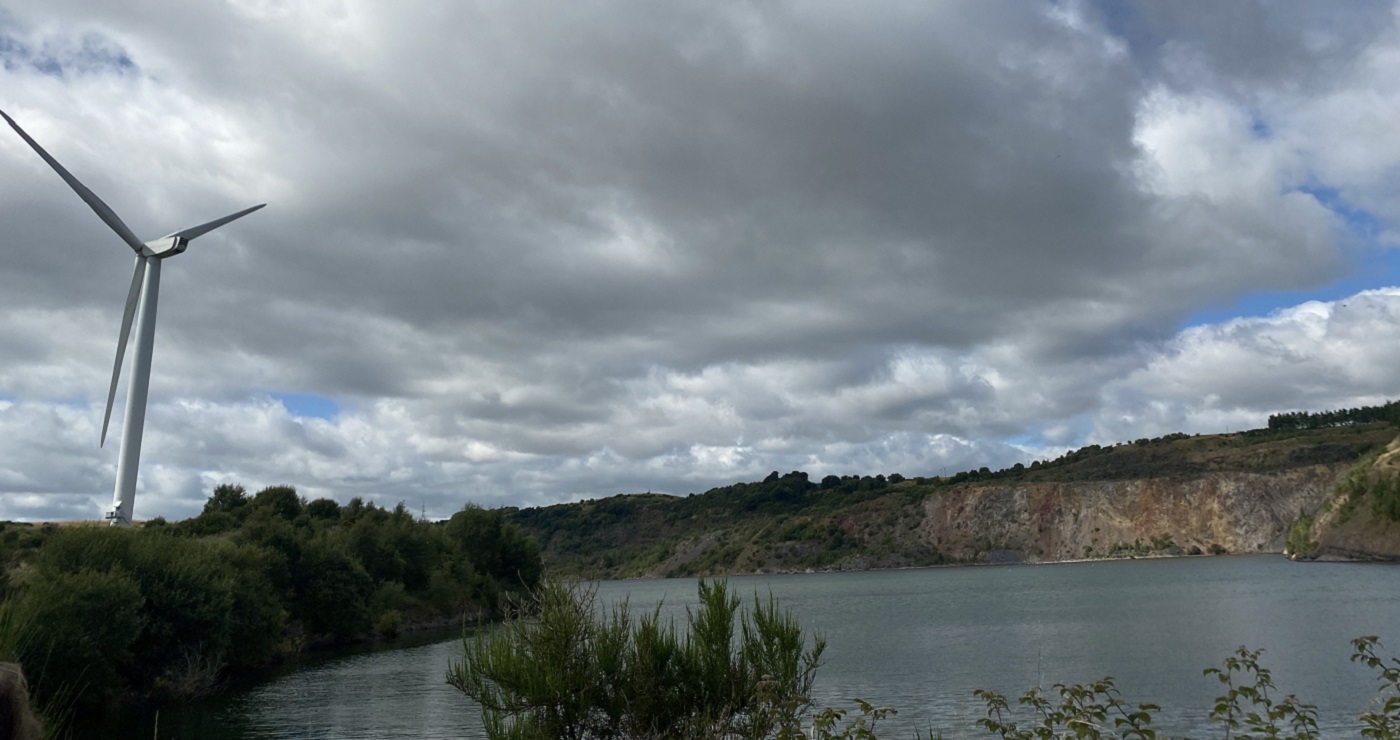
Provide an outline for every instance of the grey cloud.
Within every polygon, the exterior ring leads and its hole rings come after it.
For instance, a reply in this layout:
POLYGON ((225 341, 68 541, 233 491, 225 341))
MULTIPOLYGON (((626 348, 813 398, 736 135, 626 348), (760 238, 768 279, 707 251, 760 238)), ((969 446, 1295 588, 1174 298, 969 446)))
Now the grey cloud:
MULTIPOLYGON (((1375 70, 1400 43, 1389 7, 1361 3, 1328 17, 1307 5, 993 4, 718 3, 697 5, 530 3, 482 6, 106 4, 12 1, 0 32, 31 49, 81 49, 88 38, 112 60, 60 78, 29 66, 5 66, 6 109, 145 235, 269 200, 269 208, 197 242, 164 273, 144 492, 154 511, 188 515, 216 482, 293 483, 320 494, 416 497, 441 515, 465 499, 537 503, 630 490, 688 491, 780 471, 917 474, 1026 461, 1094 437, 1177 423, 1199 428, 1254 418, 1327 363, 1295 332, 1271 355, 1250 331, 1220 327, 1219 342, 1271 360, 1269 383, 1197 371, 1179 323, 1197 310, 1261 291, 1317 289, 1347 272, 1360 250, 1344 220, 1298 188, 1334 182, 1348 204, 1383 203, 1389 148, 1365 168, 1332 120, 1356 96, 1400 97, 1375 70), (267 395, 287 391, 332 397, 345 411, 331 421, 293 418, 267 395)), ((0 397, 91 411, 101 400, 131 257, 20 141, 0 139, 0 250, 10 261, 0 275, 0 397)), ((50 479, 43 490, 103 497, 111 456, 79 435, 35 458, 94 472, 50 479)), ((1374 396, 1384 384, 1365 365, 1310 402, 1374 396)), ((0 413, 0 459, 21 459, 23 424, 14 407, 0 413)), ((37 482, 40 462, 10 468, 37 482)), ((1365 340, 1336 334, 1349 352, 1365 340)))

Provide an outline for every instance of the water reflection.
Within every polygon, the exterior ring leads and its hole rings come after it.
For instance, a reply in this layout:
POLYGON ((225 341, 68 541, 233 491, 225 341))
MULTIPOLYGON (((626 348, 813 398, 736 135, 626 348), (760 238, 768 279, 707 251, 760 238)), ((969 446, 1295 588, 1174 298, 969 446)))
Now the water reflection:
POLYGON ((238 697, 226 710, 228 718, 242 722, 246 738, 342 738, 346 739, 409 738, 441 739, 485 736, 480 727, 479 711, 444 681, 449 663, 462 657, 459 639, 399 651, 375 653, 340 660, 297 673, 238 697))

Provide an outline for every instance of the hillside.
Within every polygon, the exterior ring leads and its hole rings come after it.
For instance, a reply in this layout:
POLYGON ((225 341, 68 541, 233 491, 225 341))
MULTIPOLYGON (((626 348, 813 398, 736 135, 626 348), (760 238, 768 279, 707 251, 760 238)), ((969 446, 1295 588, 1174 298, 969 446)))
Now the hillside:
POLYGON ((1317 516, 1300 522, 1308 529, 1306 539, 1290 537, 1290 549, 1296 557, 1331 559, 1400 560, 1400 438, 1383 449, 1364 456, 1353 467, 1339 486, 1335 498, 1322 507, 1317 516))
POLYGON ((1267 429, 1223 435, 1173 435, 1106 447, 1089 446, 1056 460, 992 472, 984 468, 943 478, 829 476, 817 483, 801 472, 774 473, 761 482, 741 483, 683 497, 644 493, 510 512, 511 519, 539 541, 546 566, 557 573, 602 578, 917 566, 947 563, 1032 562, 1155 554, 1282 551, 1294 522, 1327 511, 1338 488, 1360 464, 1372 465, 1398 434, 1393 423, 1379 422, 1310 429, 1267 429))

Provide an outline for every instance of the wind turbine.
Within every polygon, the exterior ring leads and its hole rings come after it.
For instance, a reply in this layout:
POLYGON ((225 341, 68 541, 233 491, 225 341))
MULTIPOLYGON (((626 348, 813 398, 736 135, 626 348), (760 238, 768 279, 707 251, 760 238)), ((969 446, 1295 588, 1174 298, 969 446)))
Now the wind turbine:
POLYGON ((106 515, 112 526, 131 525, 152 356, 161 264, 162 260, 184 252, 191 240, 261 208, 267 204, 260 204, 201 225, 181 230, 148 242, 140 241, 111 208, 74 177, 25 132, 12 118, 0 110, 0 115, 77 194, 136 253, 135 265, 122 320, 99 446, 104 445, 126 347, 135 315, 136 335, 132 372, 130 377, 112 508, 106 515))

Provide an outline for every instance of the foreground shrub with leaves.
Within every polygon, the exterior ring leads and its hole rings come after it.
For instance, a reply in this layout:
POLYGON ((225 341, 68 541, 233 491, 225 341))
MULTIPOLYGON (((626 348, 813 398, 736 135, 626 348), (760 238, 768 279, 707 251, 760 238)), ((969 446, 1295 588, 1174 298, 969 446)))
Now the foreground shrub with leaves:
MULTIPOLYGON (((1151 727, 1154 713, 1161 708, 1152 704, 1130 705, 1122 700, 1110 676, 1088 685, 1054 685, 1059 703, 1045 697, 1038 688, 1030 690, 1017 703, 1031 708, 1033 717, 1017 722, 1007 699, 996 692, 980 690, 973 693, 987 705, 986 716, 977 724, 1005 740, 1030 740, 1048 738, 1151 740, 1168 737, 1151 727)), ((1319 733, 1316 706, 1302 702, 1294 694, 1279 698, 1269 670, 1258 663, 1262 652, 1241 646, 1219 666, 1205 669, 1203 675, 1216 678, 1224 689, 1209 712, 1210 719, 1222 725, 1224 739, 1317 740, 1323 736, 1319 733)), ((1378 638, 1371 636, 1354 639, 1352 660, 1380 670, 1381 689, 1372 709, 1359 715, 1361 737, 1383 740, 1400 739, 1400 660, 1383 661, 1377 654, 1378 638)))
POLYGON ((733 738, 802 737, 801 720, 810 706, 810 689, 825 645, 819 638, 809 643, 795 619, 769 598, 741 611, 740 602, 723 581, 699 583, 699 604, 691 611, 683 634, 656 610, 636 618, 624 603, 600 617, 592 588, 551 582, 538 593, 539 615, 514 619, 499 628, 464 639, 465 659, 450 668, 448 682, 481 704, 488 734, 491 738, 733 738))

